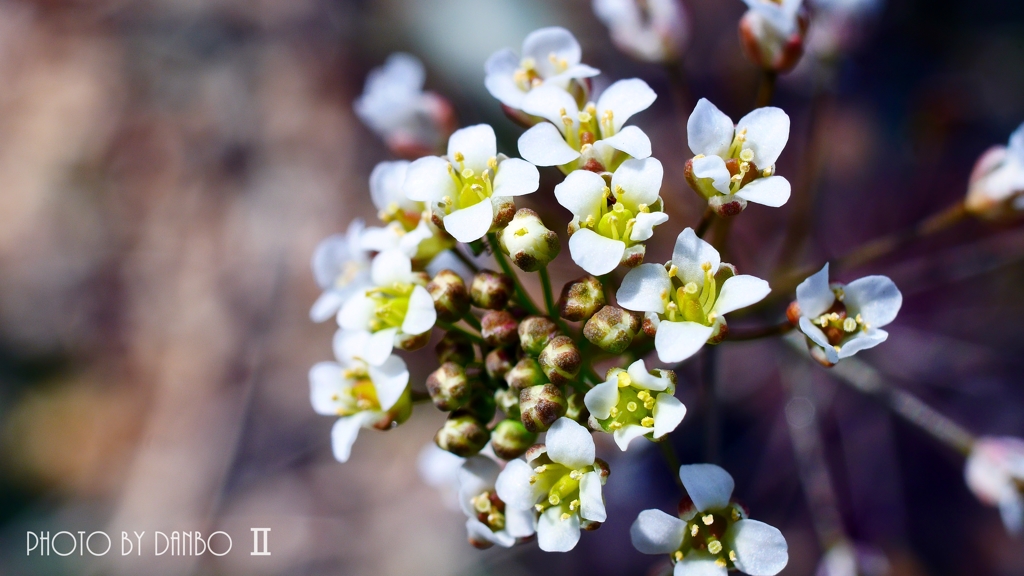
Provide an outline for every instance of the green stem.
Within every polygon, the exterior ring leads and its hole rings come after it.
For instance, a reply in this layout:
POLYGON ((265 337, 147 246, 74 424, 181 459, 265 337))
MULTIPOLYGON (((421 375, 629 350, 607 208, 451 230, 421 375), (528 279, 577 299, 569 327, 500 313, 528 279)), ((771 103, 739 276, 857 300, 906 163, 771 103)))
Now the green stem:
POLYGON ((788 320, 778 324, 747 330, 730 330, 727 335, 726 339, 730 341, 745 341, 786 334, 795 327, 788 320))
POLYGON ((679 472, 681 465, 668 436, 656 443, 660 449, 672 476, 678 488, 685 493, 685 488, 680 477, 679 472))
POLYGON ((487 238, 492 250, 492 254, 504 273, 513 280, 517 303, 526 308, 528 313, 535 315, 541 315, 540 309, 536 306, 523 287, 518 276, 511 266, 501 248, 494 233, 488 233, 487 238))
POLYGON ((480 320, 470 313, 467 313, 463 320, 464 321, 479 332, 481 329, 481 325, 480 320))
POLYGON ((546 266, 538 270, 544 293, 545 304, 547 309, 548 315, 553 319, 559 319, 555 304, 550 277, 546 266))
POLYGON ((480 270, 478 265, 474 261, 461 251, 458 247, 454 247, 449 250, 476 275, 480 270))
POLYGON ((714 217, 714 210, 709 206, 705 211, 695 230, 695 233, 698 238, 703 238, 709 229, 714 217))
POLYGON ((763 68, 756 99, 755 108, 760 108, 770 105, 774 93, 777 76, 777 72, 763 68))
POLYGON ((435 324, 440 328, 447 331, 452 331, 460 333, 478 345, 482 345, 484 342, 481 336, 470 332, 460 326, 445 322, 439 321, 435 324))

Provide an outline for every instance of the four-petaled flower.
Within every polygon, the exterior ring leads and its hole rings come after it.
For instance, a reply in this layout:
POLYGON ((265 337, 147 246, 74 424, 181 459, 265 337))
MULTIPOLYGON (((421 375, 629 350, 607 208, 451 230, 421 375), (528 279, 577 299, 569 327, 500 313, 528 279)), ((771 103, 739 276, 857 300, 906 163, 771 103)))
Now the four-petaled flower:
POLYGON ((691 228, 686 228, 677 238, 672 260, 664 265, 656 264, 643 264, 627 273, 617 293, 618 304, 623 308, 645 313, 644 331, 655 336, 655 347, 661 362, 679 362, 692 356, 707 342, 717 343, 724 339, 727 330, 724 315, 762 300, 770 291, 768 283, 751 275, 737 275, 731 265, 721 263, 720 255, 711 245, 699 238, 691 228))
POLYGON ((746 115, 735 126, 729 117, 703 97, 697 104, 687 123, 687 136, 690 149, 696 156, 687 163, 685 173, 690 187, 709 200, 709 205, 723 216, 734 215, 745 209, 747 201, 774 207, 782 206, 789 198, 791 190, 789 182, 783 177, 774 175, 776 161, 788 141, 791 120, 781 109, 773 107, 758 108, 746 115))
POLYGON ((315 280, 323 291, 311 308, 310 317, 315 322, 322 322, 335 315, 343 304, 353 295, 371 285, 370 264, 370 256, 363 244, 365 233, 364 223, 360 218, 351 222, 345 234, 335 234, 321 241, 316 248, 312 258, 311 265, 315 280))
POLYGON ((331 437, 334 456, 340 462, 347 462, 360 428, 371 427, 386 430, 404 421, 411 415, 412 405, 408 386, 409 373, 404 361, 398 356, 390 355, 377 366, 369 364, 360 358, 367 337, 366 333, 339 331, 335 334, 334 346, 337 362, 321 362, 314 365, 309 372, 311 400, 314 411, 323 415, 341 416, 332 428, 331 437))
POLYGON ((538 166, 558 166, 565 174, 580 168, 596 172, 614 171, 627 157, 646 158, 651 155, 650 139, 636 126, 623 126, 631 116, 648 108, 656 98, 656 93, 642 80, 634 78, 615 82, 604 91, 595 103, 589 102, 581 111, 572 95, 554 86, 543 85, 531 91, 523 101, 523 110, 549 121, 535 125, 521 135, 518 142, 519 151, 523 158, 538 166))
POLYGON ((625 370, 614 368, 608 372, 606 381, 596 386, 586 393, 584 403, 601 429, 612 434, 618 447, 624 452, 635 437, 650 435, 656 440, 673 431, 683 419, 687 408, 674 396, 675 384, 675 373, 659 369, 656 374, 649 373, 642 359, 634 362, 625 370))
POLYGON ((409 166, 403 188, 407 198, 430 203, 444 229, 459 242, 468 243, 482 238, 490 230, 507 224, 514 215, 515 207, 510 197, 530 194, 539 188, 539 173, 536 167, 523 160, 497 154, 495 133, 490 125, 481 124, 457 130, 449 139, 447 157, 430 156, 418 159, 409 166))
MULTIPOLYGON (((828 279, 829 264, 826 264, 821 270, 803 281, 796 290, 800 329, 817 347, 811 349, 823 351, 825 364, 833 364, 862 350, 874 347, 886 340, 889 334, 880 328, 894 321, 902 303, 902 295, 891 279, 884 276, 870 276, 858 279, 846 285, 835 283, 830 285, 828 279)), ((791 320, 796 315, 790 310, 791 320)))
POLYGON ((1024 211, 1024 123, 1011 136, 1007 146, 997 146, 988 150, 978 160, 972 172, 965 205, 967 210, 980 216, 994 218, 1024 211))
POLYGON ((1004 525, 1009 532, 1016 534, 1024 530, 1024 440, 1011 437, 983 437, 975 441, 965 467, 965 477, 968 486, 983 503, 994 506, 998 506, 1004 525))
POLYGON ((663 176, 663 165, 655 158, 625 160, 611 176, 610 187, 602 176, 586 170, 573 171, 555 189, 555 196, 559 203, 574 214, 569 226, 569 247, 573 260, 591 275, 602 275, 611 271, 621 263, 634 267, 642 262, 645 251, 644 242, 652 236, 654 227, 667 221, 669 216, 664 212, 660 192, 663 176))
POLYGON ((533 510, 539 513, 537 532, 539 548, 549 552, 564 552, 573 549, 579 540, 581 525, 604 522, 607 516, 601 490, 608 473, 607 465, 595 457, 595 445, 589 430, 568 418, 562 417, 551 426, 546 435, 546 444, 533 446, 525 455, 526 461, 518 459, 510 461, 497 479, 496 486, 498 497, 505 502, 506 509, 533 510))
POLYGON ((747 513, 740 505, 730 501, 735 482, 730 474, 720 467, 708 464, 681 465, 679 473, 692 505, 681 511, 682 519, 652 508, 641 512, 631 528, 630 533, 633 545, 639 551, 646 554, 669 554, 675 564, 674 576, 725 576, 730 569, 737 569, 753 576, 774 576, 788 564, 788 544, 779 530, 767 524, 747 518, 747 513))
POLYGON ((744 0, 749 9, 740 20, 739 27, 741 44, 747 57, 754 63, 762 68, 776 72, 786 72, 795 67, 803 53, 804 39, 808 21, 802 8, 803 0, 744 0))
POLYGON ((398 249, 413 259, 415 265, 423 266, 430 263, 436 255, 454 246, 453 239, 438 229, 430 220, 426 203, 408 199, 403 188, 410 161, 384 161, 377 164, 371 174, 369 182, 371 198, 378 211, 378 216, 386 225, 382 227, 367 228, 362 237, 362 245, 365 249, 381 252, 393 249, 398 249))
POLYGON ((678 0, 593 0, 593 9, 600 20, 609 28, 612 40, 620 50, 639 60, 664 63, 674 61, 681 56, 689 35, 689 20, 683 7, 678 0))
POLYGON ((532 509, 520 509, 507 507, 497 494, 495 483, 502 468, 491 458, 477 455, 466 460, 459 471, 459 502, 463 512, 467 515, 466 527, 469 540, 476 548, 487 548, 494 544, 508 548, 515 544, 518 538, 525 538, 535 534, 535 516, 532 509))

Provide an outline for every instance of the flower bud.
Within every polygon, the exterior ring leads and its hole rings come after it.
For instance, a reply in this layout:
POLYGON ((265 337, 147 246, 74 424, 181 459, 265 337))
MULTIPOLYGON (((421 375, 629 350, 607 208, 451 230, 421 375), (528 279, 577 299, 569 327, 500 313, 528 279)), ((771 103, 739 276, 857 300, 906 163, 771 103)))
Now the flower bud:
POLYGON ((476 454, 484 447, 490 438, 490 434, 485 425, 471 415, 451 415, 434 437, 437 446, 458 456, 468 457, 476 454))
POLYGON ((504 460, 512 460, 522 455, 531 446, 536 442, 537 434, 526 429, 520 420, 507 419, 498 423, 491 435, 491 445, 495 455, 504 460))
POLYGON ((485 367, 488 375, 492 380, 501 381, 512 367, 515 359, 511 352, 506 348, 496 348, 487 354, 485 361, 485 367))
POLYGON ((400 334, 396 340, 395 344, 397 348, 408 351, 414 351, 424 347, 428 344, 431 336, 431 331, 428 330, 422 333, 414 335, 408 334, 400 334))
POLYGON ((563 335, 553 338, 540 354, 539 359, 540 366, 551 383, 561 385, 571 381, 578 375, 582 362, 580 351, 575 344, 569 337, 563 335))
POLYGON ((519 324, 518 331, 520 346, 526 354, 537 357, 552 338, 558 335, 558 328, 555 323, 546 317, 540 316, 531 316, 522 320, 519 324))
POLYGON ((505 376, 506 381, 511 389, 517 393, 526 388, 544 384, 548 381, 538 361, 532 358, 528 357, 520 360, 505 376))
POLYGON ((1024 196, 1024 168, 1019 161, 1015 161, 1014 156, 1006 146, 996 146, 986 151, 976 162, 969 178, 968 192, 964 202, 964 207, 968 214, 987 220, 1006 220, 1019 215, 1024 205, 1021 200, 1024 196))
POLYGON ((534 272, 544 267, 558 255, 560 250, 560 244, 557 234, 545 227, 538 215, 532 210, 524 208, 519 210, 501 233, 499 237, 501 247, 505 252, 520 269, 529 272, 534 272))
POLYGON ((496 408, 501 410, 504 414, 510 418, 516 419, 520 419, 519 400, 519 391, 508 388, 501 387, 494 393, 494 397, 496 408))
POLYGON ((746 200, 735 195, 723 195, 719 194, 708 199, 708 205, 719 217, 729 217, 737 215, 745 209, 747 205, 746 200))
POLYGON ((574 391, 567 397, 567 406, 566 417, 578 422, 584 422, 588 420, 590 415, 585 405, 584 400, 585 395, 574 391))
POLYGON ((462 278, 454 272, 446 269, 441 271, 427 284, 426 288, 434 301, 438 319, 444 322, 456 322, 465 316, 469 310, 470 304, 469 292, 462 278))
POLYGON ((479 308, 496 310, 505 308, 514 291, 514 284, 511 278, 501 273, 488 270, 482 270, 475 276, 471 285, 471 299, 473 304, 479 308))
POLYGON ((745 54, 754 64, 764 69, 783 74, 793 69, 803 55, 804 45, 804 37, 809 22, 805 11, 801 9, 797 14, 791 16, 783 15, 781 19, 768 17, 761 10, 749 9, 739 21, 739 33, 742 47, 745 54), (783 24, 788 28, 779 28, 783 24))
POLYGON ((475 360, 475 351, 472 343, 465 334, 457 331, 450 331, 445 334, 435 347, 435 351, 440 365, 450 361, 463 366, 475 360))
POLYGON ((504 346, 516 344, 518 340, 518 323, 515 318, 510 312, 503 310, 489 310, 481 319, 481 335, 486 343, 491 346, 504 346))
POLYGON ((427 377, 426 386, 435 406, 442 411, 453 411, 463 406, 469 401, 472 394, 472 390, 463 367, 453 362, 446 362, 427 377))
POLYGON ((496 402, 494 394, 488 389, 484 387, 482 383, 471 379, 471 384, 473 391, 470 402, 452 414, 457 416, 468 415, 473 417, 481 422, 488 423, 493 419, 496 413, 496 402))
POLYGON ((600 308, 606 304, 606 300, 603 287, 599 279, 593 276, 587 276, 566 284, 563 288, 558 304, 561 317, 571 321, 580 321, 585 320, 597 312, 600 308))
POLYGON ((499 232, 509 224, 513 219, 516 212, 516 206, 512 197, 498 196, 492 196, 490 200, 492 204, 492 212, 493 216, 492 221, 491 232, 499 232))
POLYGON ((627 349, 641 328, 641 318, 639 314, 633 313, 614 306, 604 306, 600 311, 589 319, 584 328, 584 336, 592 343, 604 350, 616 354, 621 353, 627 349))
POLYGON ((520 392, 520 400, 521 420, 524 426, 528 431, 536 433, 544 432, 559 418, 565 415, 568 404, 566 398, 558 387, 550 383, 542 385, 525 388, 520 392))

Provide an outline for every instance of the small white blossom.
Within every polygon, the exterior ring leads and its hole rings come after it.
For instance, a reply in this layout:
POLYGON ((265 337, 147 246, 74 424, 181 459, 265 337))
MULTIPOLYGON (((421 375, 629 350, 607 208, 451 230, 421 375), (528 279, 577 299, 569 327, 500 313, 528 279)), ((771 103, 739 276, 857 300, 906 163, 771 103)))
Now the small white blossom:
POLYGON ((457 130, 449 139, 447 157, 430 156, 416 160, 409 166, 404 185, 405 196, 413 200, 428 202, 442 219, 445 230, 459 242, 468 243, 480 239, 493 227, 507 224, 514 212, 514 203, 510 211, 503 208, 513 197, 532 193, 539 188, 539 173, 536 167, 521 159, 510 158, 497 154, 495 133, 489 125, 481 124, 457 130))
POLYGON ((427 280, 424 275, 412 272, 412 263, 408 256, 397 250, 388 250, 377 255, 372 261, 371 268, 372 287, 350 297, 338 313, 338 322, 342 329, 369 333, 364 350, 358 355, 371 365, 379 366, 389 358, 395 345, 409 349, 426 343, 426 337, 436 321, 436 313, 433 300, 425 287, 427 280))
POLYGON ((1011 437, 985 437, 977 439, 966 462, 965 475, 967 485, 983 503, 999 508, 1004 525, 1009 532, 1016 534, 1024 530, 1024 440, 1011 437))
POLYGON ((580 80, 599 75, 599 70, 580 63, 582 53, 579 43, 569 31, 560 27, 549 27, 536 30, 524 39, 520 57, 513 50, 506 48, 493 53, 485 64, 485 85, 490 94, 511 110, 521 110, 525 96, 532 90, 543 85, 568 90, 575 88, 585 93, 590 90, 588 84, 580 80))
POLYGON ((720 255, 711 245, 696 236, 692 228, 687 228, 677 237, 672 260, 664 265, 656 264, 643 264, 627 273, 617 293, 618 304, 623 308, 646 313, 644 331, 655 330, 655 345, 660 361, 668 363, 680 362, 690 357, 709 341, 716 343, 723 339, 727 330, 724 315, 762 300, 770 291, 768 283, 751 275, 737 275, 731 265, 721 263, 720 255))
POLYGON ((886 276, 867 276, 845 285, 828 282, 828 263, 820 271, 804 280, 795 290, 800 313, 799 328, 811 341, 822 349, 828 363, 833 364, 862 350, 874 347, 886 340, 889 334, 881 328, 894 320, 902 304, 902 295, 893 282, 886 276))
POLYGON ((767 524, 749 519, 741 506, 731 501, 734 482, 730 474, 720 467, 708 464, 681 465, 679 474, 693 506, 683 514, 682 519, 655 509, 646 510, 640 513, 630 530, 631 540, 636 550, 646 554, 669 554, 675 564, 674 576, 725 576, 729 570, 735 569, 753 576, 775 576, 788 564, 788 547, 785 538, 779 530, 767 524))
POLYGON ((1010 137, 1008 145, 993 147, 979 158, 970 177, 970 183, 965 204, 968 211, 981 216, 990 217, 997 217, 1024 210, 1024 123, 1010 137))
POLYGON ((382 138, 395 153, 405 157, 417 157, 437 150, 454 127, 454 115, 450 105, 445 99, 431 92, 424 92, 425 71, 421 62, 412 55, 400 53, 390 55, 384 65, 371 71, 367 78, 363 94, 354 102, 354 109, 359 118, 382 138))
POLYGON ((740 20, 739 28, 741 43, 745 53, 755 64, 763 68, 777 72, 785 72, 790 70, 798 63, 803 51, 803 38, 807 25, 807 19, 802 8, 803 0, 744 0, 749 9, 740 20))
POLYGON ((346 233, 333 235, 320 242, 314 252, 311 263, 315 280, 323 292, 310 309, 310 317, 315 322, 322 322, 335 315, 348 298, 371 284, 370 271, 370 256, 363 244, 365 228, 362 220, 356 219, 351 222, 346 233))
POLYGON ((606 89, 595 103, 589 102, 581 111, 572 95, 554 86, 543 85, 531 91, 523 101, 523 110, 549 121, 535 125, 521 135, 518 142, 519 151, 523 158, 538 166, 558 166, 565 174, 581 167, 594 172, 614 171, 622 161, 629 157, 646 158, 651 155, 650 139, 636 126, 623 126, 633 115, 648 108, 656 98, 655 92, 642 80, 635 78, 617 81, 606 89))
POLYGON ((682 421, 686 413, 686 408, 674 395, 675 387, 674 376, 671 372, 660 370, 655 374, 649 373, 642 359, 632 363, 627 370, 615 369, 609 371, 606 381, 588 391, 584 398, 585 405, 602 429, 613 434, 615 442, 623 452, 635 438, 650 435, 655 441, 673 431, 682 421))
POLYGON ((589 430, 568 418, 563 417, 556 421, 547 432, 545 445, 536 446, 526 453, 527 460, 516 459, 509 462, 496 481, 496 490, 499 498, 505 502, 506 509, 533 510, 539 513, 537 532, 539 548, 549 552, 565 552, 574 548, 580 537, 581 522, 604 522, 607 516, 601 489, 608 473, 605 464, 595 458, 595 445, 589 430))
POLYGON ((535 516, 532 509, 525 510, 508 507, 498 496, 495 487, 501 468, 493 459, 477 455, 466 460, 459 471, 459 502, 462 510, 467 516, 466 528, 469 540, 477 548, 487 548, 494 544, 507 548, 513 546, 519 538, 531 537, 535 532, 535 516))
POLYGON ((709 204, 723 215, 732 215, 745 208, 747 201, 778 208, 788 201, 791 190, 790 183, 783 177, 774 175, 776 162, 788 141, 790 129, 790 120, 787 114, 779 108, 771 107, 758 108, 746 115, 735 126, 729 117, 703 97, 697 104, 687 123, 688 146, 696 156, 687 163, 686 177, 692 188, 709 200, 709 204))
POLYGON ((660 194, 664 170, 661 162, 654 158, 625 160, 612 175, 610 188, 602 176, 587 170, 580 170, 570 173, 555 189, 555 196, 559 203, 574 214, 569 227, 569 247, 573 260, 591 275, 602 275, 611 271, 621 263, 634 267, 642 261, 645 251, 644 242, 652 236, 654 227, 667 221, 669 216, 662 210, 663 204, 660 194))
POLYGON ((593 9, 600 20, 608 27, 613 41, 620 50, 639 60, 653 62, 670 62, 679 58, 682 54, 690 32, 689 19, 683 6, 678 0, 593 0, 593 9))
POLYGON ((335 458, 341 462, 347 461, 360 428, 374 427, 385 430, 409 417, 412 408, 408 385, 409 373, 404 361, 396 356, 389 356, 377 366, 366 363, 360 357, 367 337, 365 333, 339 331, 335 336, 334 347, 338 362, 320 362, 313 366, 309 373, 311 401, 314 410, 321 415, 341 416, 332 429, 332 447, 335 458))

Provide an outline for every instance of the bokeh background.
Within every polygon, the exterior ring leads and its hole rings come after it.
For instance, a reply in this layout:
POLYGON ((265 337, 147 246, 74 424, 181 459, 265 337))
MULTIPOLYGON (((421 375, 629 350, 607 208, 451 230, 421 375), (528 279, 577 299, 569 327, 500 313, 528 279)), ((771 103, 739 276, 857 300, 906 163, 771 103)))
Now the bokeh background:
MULTIPOLYGON (((650 134, 667 172, 663 194, 672 217, 650 244, 651 261, 665 260, 677 231, 698 221, 703 207, 681 178, 688 153, 682 127, 696 97, 707 96, 735 118, 750 110, 758 72, 740 53, 735 24, 745 8, 739 0, 685 0, 694 30, 683 65, 687 90, 674 89, 663 66, 638 63, 617 52, 586 0, 91 0, 0 1, 0 574, 657 574, 665 559, 641 556, 629 545, 628 526, 643 508, 674 509, 678 494, 656 449, 621 455, 610 443, 598 446, 613 468, 606 492, 610 521, 568 554, 542 554, 532 545, 479 552, 466 544, 462 516, 418 476, 417 457, 444 418, 427 404, 394 432, 363 432, 347 465, 332 460, 328 419, 309 408, 307 370, 330 355, 331 323, 313 325, 307 313, 318 292, 308 267, 315 244, 356 217, 374 218, 366 184, 369 171, 390 152, 351 112, 367 72, 397 49, 416 53, 428 67, 428 87, 453 101, 461 124, 493 123, 504 151, 514 153, 517 129, 483 88, 483 61, 497 47, 515 47, 535 27, 563 24, 581 39, 585 61, 605 72, 598 84, 636 75, 650 82, 660 98, 633 121, 650 134), (224 530, 234 536, 235 550, 226 557, 25 557, 26 531, 224 530), (271 526, 271 557, 249 557, 251 526, 271 526)), ((816 189, 809 244, 781 253, 792 208, 749 208, 735 227, 730 252, 740 269, 768 278, 780 256, 810 265, 918 221, 962 197, 974 159, 1024 121, 1024 5, 1006 0, 891 0, 864 28, 861 45, 827 70, 809 64, 780 80, 775 101, 793 117, 792 137, 778 167, 799 189, 816 189)), ((792 431, 817 420, 842 528, 860 547, 885 559, 890 575, 1024 575, 1024 543, 1007 536, 994 509, 981 506, 963 484, 962 457, 818 370, 800 371, 776 341, 722 346, 719 388, 722 459, 737 481, 736 495, 759 518, 783 529, 791 547, 786 575, 813 575, 823 552, 795 459, 792 431), (794 405, 781 374, 814 401, 794 405)), ((1011 227, 968 222, 856 272, 890 274, 904 292, 906 302, 886 344, 862 355, 888 378, 978 434, 1024 435, 1024 233, 1011 227)), ((682 369, 679 396, 692 410, 674 436, 684 462, 702 461, 706 436, 695 362, 682 369)), ((557 178, 548 173, 541 192, 525 200, 561 233, 566 218, 549 193, 557 178)), ((429 370, 430 352, 410 355, 417 387, 429 370)), ((566 249, 555 284, 574 276, 566 249)))

